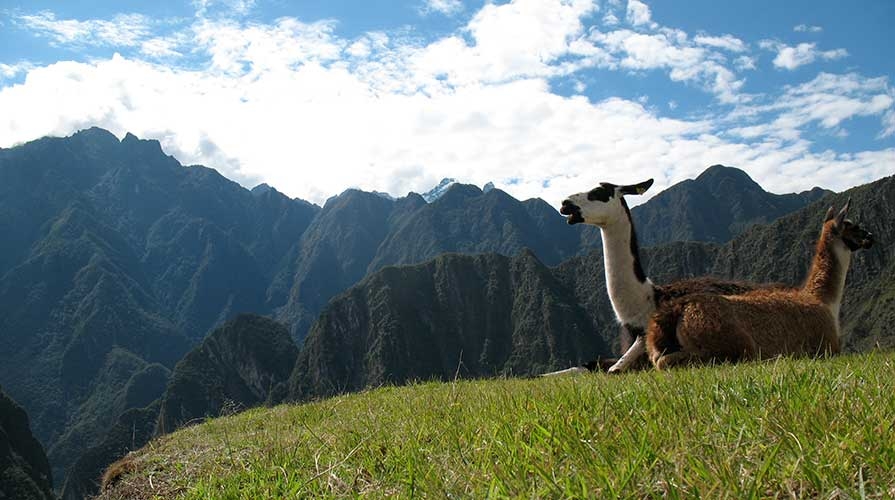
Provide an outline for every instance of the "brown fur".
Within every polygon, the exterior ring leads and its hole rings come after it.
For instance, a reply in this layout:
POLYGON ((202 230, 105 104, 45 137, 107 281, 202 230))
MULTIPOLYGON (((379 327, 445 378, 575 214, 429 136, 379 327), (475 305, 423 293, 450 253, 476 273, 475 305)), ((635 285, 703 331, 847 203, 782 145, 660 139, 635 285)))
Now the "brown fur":
POLYGON ((835 257, 834 246, 837 238, 848 238, 848 230, 864 233, 866 249, 872 242, 872 236, 851 224, 843 222, 844 211, 835 221, 829 215, 822 229, 808 277, 802 288, 794 289, 772 286, 739 294, 702 294, 682 295, 660 304, 647 329, 646 347, 651 362, 658 369, 695 362, 734 362, 753 359, 766 359, 781 355, 808 356, 821 356, 840 352, 838 320, 831 305, 841 298, 844 268, 835 257))

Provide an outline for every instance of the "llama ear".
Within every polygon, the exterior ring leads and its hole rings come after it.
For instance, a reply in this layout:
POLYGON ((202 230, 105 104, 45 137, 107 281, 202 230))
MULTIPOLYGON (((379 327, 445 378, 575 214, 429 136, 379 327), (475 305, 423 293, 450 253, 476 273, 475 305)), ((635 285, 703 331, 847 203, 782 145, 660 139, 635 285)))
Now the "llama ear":
POLYGON ((836 221, 835 222, 837 226, 841 226, 845 219, 847 215, 850 204, 851 199, 849 197, 847 201, 836 217, 836 221))
POLYGON ((647 191, 654 181, 653 179, 648 179, 648 180, 637 184, 621 186, 619 188, 621 194, 625 195, 629 194, 634 195, 638 195, 642 194, 647 191))
POLYGON ((835 215, 835 210, 834 206, 830 206, 828 209, 824 218, 824 222, 827 222, 833 219, 835 215))

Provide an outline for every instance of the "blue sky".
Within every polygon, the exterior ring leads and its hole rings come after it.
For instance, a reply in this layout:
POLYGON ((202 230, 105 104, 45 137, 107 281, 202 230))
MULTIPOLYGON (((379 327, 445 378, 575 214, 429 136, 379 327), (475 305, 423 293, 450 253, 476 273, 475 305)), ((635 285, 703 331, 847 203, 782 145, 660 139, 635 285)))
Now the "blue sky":
POLYGON ((742 168, 766 188, 776 192, 802 191, 817 185, 839 191, 895 172, 895 60, 887 54, 894 45, 894 2, 773 1, 523 0, 492 2, 449 0, 331 0, 327 1, 239 0, 54 2, 37 0, 22 4, 0 2, 0 148, 48 135, 63 136, 92 125, 161 141, 164 149, 185 164, 205 164, 248 187, 264 181, 292 196, 319 203, 349 187, 403 194, 424 191, 446 176, 481 185, 490 181, 519 198, 540 197, 554 203, 599 181, 634 182, 653 176, 659 189, 697 174, 715 162, 742 168))

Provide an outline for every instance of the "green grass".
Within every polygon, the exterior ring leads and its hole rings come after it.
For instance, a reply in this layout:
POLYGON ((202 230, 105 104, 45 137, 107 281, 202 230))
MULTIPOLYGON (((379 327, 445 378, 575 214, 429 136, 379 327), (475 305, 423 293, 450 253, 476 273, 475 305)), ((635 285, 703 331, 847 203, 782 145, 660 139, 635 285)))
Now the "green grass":
POLYGON ((104 498, 304 498, 308 497, 547 498, 895 498, 895 353, 876 353, 823 360, 781 360, 776 362, 629 374, 621 376, 585 375, 546 379, 470 381, 389 387, 308 404, 253 410, 235 416, 213 420, 159 439, 133 456, 129 471, 104 498))

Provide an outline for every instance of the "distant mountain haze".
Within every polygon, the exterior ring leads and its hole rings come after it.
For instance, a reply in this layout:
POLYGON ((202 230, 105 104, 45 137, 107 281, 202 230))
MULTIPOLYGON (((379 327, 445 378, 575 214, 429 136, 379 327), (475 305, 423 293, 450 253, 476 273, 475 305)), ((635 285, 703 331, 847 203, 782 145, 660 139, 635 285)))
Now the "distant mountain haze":
MULTIPOLYGON (((243 311, 268 316, 285 326, 296 345, 308 344, 296 357, 308 370, 291 366, 278 398, 361 387, 365 384, 455 373, 459 365, 461 375, 526 374, 615 350, 618 339, 603 285, 598 230, 592 227, 569 227, 555 209, 540 199, 518 201, 501 190, 448 182, 429 201, 415 193, 396 199, 352 189, 332 198, 322 207, 288 197, 266 184, 248 190, 204 166, 185 166, 163 152, 157 140, 141 140, 130 134, 121 139, 94 127, 65 138, 45 138, 0 151, 0 305, 0 384, 29 414, 32 431, 46 449, 57 488, 65 484, 68 467, 89 474, 121 444, 112 429, 139 421, 141 430, 167 386, 179 361, 212 331, 243 311), (346 334, 334 310, 359 320, 368 313, 386 323, 358 323, 352 335, 366 327, 371 339, 340 339, 356 353, 368 347, 367 340, 381 339, 366 361, 370 372, 314 365, 327 359, 330 336, 346 334), (416 334, 432 339, 431 351, 421 358, 439 366, 427 373, 423 364, 398 372, 394 360, 413 358, 413 351, 393 354, 396 345, 413 347, 416 334), (420 285, 419 311, 395 310, 402 278, 420 285), (452 286, 478 293, 475 303, 458 301, 452 286), (452 330, 460 336, 449 343, 438 340, 452 330), (376 297, 357 296, 358 290, 375 290, 376 297), (462 319, 448 308, 470 309, 462 319), (502 295, 477 280, 486 278, 502 295), (396 272, 394 266, 422 265, 396 272), (413 332, 402 321, 422 328, 413 332), (489 265, 503 270, 492 276, 489 265), (94 454, 78 462, 87 449, 94 454), (492 322, 480 330, 479 320, 492 322)), ((656 245, 678 239, 723 243, 825 195, 820 189, 797 195, 769 195, 738 169, 714 167, 698 178, 672 187, 632 210, 641 241, 656 245)), ((709 268, 729 274, 739 271, 731 255, 729 267, 705 260, 724 250, 695 243, 679 245, 682 256, 659 255, 663 268, 678 265, 696 275, 709 268)), ((891 308, 862 303, 866 314, 850 331, 871 343, 886 336, 882 318, 891 308)), ((90 489, 79 478, 66 488, 74 498, 90 489)), ((678 271, 656 268, 655 274, 671 276, 678 271)), ((870 281, 866 294, 879 293, 870 281)))

